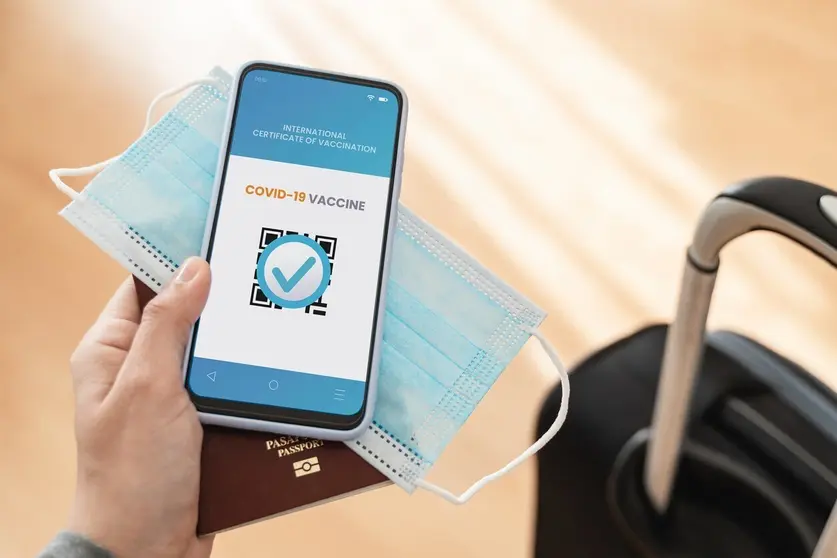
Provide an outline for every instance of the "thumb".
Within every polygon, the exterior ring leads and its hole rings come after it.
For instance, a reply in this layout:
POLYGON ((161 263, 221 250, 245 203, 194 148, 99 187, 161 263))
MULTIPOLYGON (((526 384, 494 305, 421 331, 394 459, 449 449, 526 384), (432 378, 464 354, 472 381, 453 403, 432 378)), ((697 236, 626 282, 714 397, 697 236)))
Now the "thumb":
POLYGON ((202 312, 208 297, 211 279, 209 264, 200 258, 190 258, 185 261, 177 275, 145 306, 136 336, 125 362, 122 375, 126 380, 139 381, 147 380, 152 383, 160 385, 174 381, 179 385, 182 363, 191 327, 202 312))

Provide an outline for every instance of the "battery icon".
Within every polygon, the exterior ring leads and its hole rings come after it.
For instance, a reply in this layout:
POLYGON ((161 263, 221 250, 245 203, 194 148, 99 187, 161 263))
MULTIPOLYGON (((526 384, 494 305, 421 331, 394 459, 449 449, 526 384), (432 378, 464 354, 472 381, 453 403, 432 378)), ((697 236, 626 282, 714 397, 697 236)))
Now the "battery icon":
POLYGON ((388 102, 388 98, 384 97, 378 97, 378 101, 381 102, 388 102))

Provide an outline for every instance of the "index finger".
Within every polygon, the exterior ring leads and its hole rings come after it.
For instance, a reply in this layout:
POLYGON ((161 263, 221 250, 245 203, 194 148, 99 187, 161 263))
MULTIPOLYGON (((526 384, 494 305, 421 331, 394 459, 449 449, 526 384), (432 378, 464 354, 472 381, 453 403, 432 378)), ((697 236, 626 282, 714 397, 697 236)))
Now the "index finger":
POLYGON ((131 280, 127 278, 118 288, 95 322, 86 333, 71 357, 71 370, 78 404, 82 405, 90 401, 101 401, 108 392, 113 384, 136 334, 141 315, 136 291, 131 280))
POLYGON ((115 323, 126 322, 133 325, 134 330, 141 320, 141 312, 135 287, 131 278, 125 278, 98 317, 96 321, 83 338, 82 343, 89 342, 103 343, 108 345, 113 333, 112 329, 115 323))

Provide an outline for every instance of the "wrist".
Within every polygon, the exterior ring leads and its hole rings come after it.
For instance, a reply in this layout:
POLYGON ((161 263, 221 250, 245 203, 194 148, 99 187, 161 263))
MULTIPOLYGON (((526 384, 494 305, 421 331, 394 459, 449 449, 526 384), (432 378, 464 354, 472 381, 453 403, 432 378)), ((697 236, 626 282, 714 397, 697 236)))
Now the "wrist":
POLYGON ((56 558, 68 556, 81 556, 89 558, 115 558, 111 552, 83 536, 77 533, 69 531, 61 531, 38 556, 38 558, 56 558))
POLYGON ((128 532, 117 514, 103 512, 108 508, 97 505, 84 495, 77 494, 72 509, 67 526, 66 532, 73 533, 108 552, 111 558, 132 558, 134 545, 127 538, 128 532))

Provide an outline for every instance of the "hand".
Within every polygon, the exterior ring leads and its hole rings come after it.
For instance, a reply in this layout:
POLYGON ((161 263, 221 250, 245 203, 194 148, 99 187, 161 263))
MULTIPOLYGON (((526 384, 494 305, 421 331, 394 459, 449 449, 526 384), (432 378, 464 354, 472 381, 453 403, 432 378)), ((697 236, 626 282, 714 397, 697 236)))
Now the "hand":
POLYGON ((208 263, 194 257, 183 264, 178 275, 142 310, 131 278, 121 285, 93 327, 86 334, 71 358, 76 410, 77 468, 77 488, 68 528, 111 551, 118 558, 207 557, 211 551, 213 538, 196 538, 202 428, 182 381, 182 361, 190 328, 205 306, 210 286, 210 273, 208 263))

